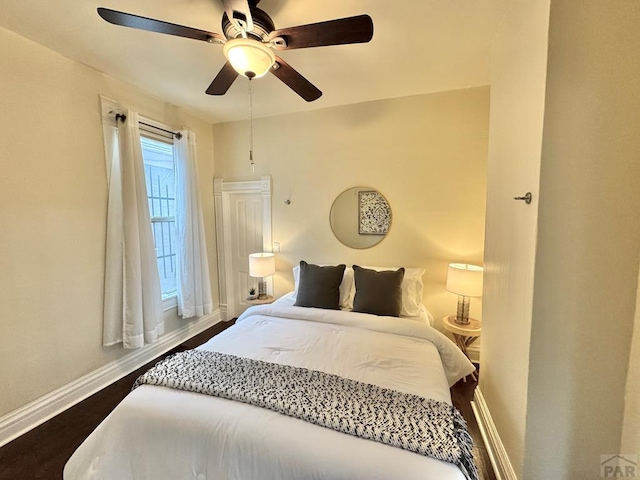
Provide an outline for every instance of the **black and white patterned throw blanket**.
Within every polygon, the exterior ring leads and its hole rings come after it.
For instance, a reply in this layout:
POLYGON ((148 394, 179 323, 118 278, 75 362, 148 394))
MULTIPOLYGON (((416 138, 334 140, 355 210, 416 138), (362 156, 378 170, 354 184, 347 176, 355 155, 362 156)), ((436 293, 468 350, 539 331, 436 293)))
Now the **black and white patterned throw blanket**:
POLYGON ((477 480, 478 476, 472 453, 472 441, 463 418, 456 408, 445 403, 368 384, 317 371, 234 356, 211 351, 191 350, 170 356, 138 378, 134 385, 134 389, 143 384, 163 386, 225 398, 265 408, 334 430, 397 447, 457 465, 468 479, 477 480))

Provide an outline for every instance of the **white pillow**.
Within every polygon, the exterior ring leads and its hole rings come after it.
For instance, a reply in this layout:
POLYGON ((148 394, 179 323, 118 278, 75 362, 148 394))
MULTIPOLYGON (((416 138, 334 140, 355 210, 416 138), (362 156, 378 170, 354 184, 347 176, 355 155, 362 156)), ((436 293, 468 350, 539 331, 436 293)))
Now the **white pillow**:
MULTIPOLYGON (((401 317, 415 317, 420 316, 421 312, 422 297, 423 291, 423 285, 422 278, 425 272, 424 268, 409 268, 405 267, 405 271, 402 286, 402 306, 401 317)), ((363 268, 379 271, 396 270, 401 267, 381 267, 363 266, 363 268)), ((351 296, 348 302, 352 309, 356 291, 355 284, 355 280, 353 280, 353 285, 351 289, 351 296)), ((351 275, 353 278, 353 269, 351 275)))
MULTIPOLYGON (((340 308, 351 309, 353 308, 353 300, 356 295, 351 293, 354 283, 354 272, 352 267, 346 267, 344 272, 342 281, 339 288, 340 294, 340 299, 339 304, 340 308)), ((299 275, 300 269, 299 264, 293 267, 294 285, 293 299, 295 303, 297 297, 299 282, 299 275)), ((323 267, 327 265, 319 265, 323 267)))

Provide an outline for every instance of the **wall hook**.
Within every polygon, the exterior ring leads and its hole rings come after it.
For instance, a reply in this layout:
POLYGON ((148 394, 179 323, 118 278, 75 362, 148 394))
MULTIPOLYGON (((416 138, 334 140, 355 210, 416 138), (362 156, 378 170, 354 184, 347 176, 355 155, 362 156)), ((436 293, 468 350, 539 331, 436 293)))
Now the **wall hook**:
POLYGON ((526 204, 530 204, 532 200, 532 196, 531 192, 527 192, 524 196, 518 196, 514 197, 514 200, 521 200, 525 201, 526 204))
POLYGON ((288 199, 283 202, 287 205, 290 205, 291 204, 291 200, 288 199))

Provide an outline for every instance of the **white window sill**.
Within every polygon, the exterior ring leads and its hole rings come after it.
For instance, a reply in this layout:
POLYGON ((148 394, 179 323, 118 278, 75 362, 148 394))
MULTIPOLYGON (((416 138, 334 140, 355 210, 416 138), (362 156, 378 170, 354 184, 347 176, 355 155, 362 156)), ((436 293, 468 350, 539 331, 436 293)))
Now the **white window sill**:
POLYGON ((163 297, 163 311, 167 311, 177 307, 177 293, 173 294, 165 297, 163 297))

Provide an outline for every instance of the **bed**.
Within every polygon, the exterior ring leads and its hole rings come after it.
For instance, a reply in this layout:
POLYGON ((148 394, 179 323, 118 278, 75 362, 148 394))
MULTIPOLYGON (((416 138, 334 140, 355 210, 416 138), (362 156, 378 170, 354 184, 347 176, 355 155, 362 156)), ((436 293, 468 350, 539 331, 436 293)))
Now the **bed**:
MULTIPOLYGON (((241 479, 348 479, 352 480, 405 479, 461 480, 466 477, 456 465, 379 442, 347 434, 264 408, 241 402, 194 392, 146 384, 135 388, 80 446, 65 466, 64 480, 135 479, 173 480, 178 479, 212 480, 241 479)), ((243 313, 235 324, 197 349, 202 352, 217 352, 221 354, 316 371, 355 381, 451 404, 449 386, 475 369, 452 342, 429 325, 429 315, 425 308, 418 317, 398 318, 347 311, 295 306, 296 291, 271 304, 252 307, 243 313)))

